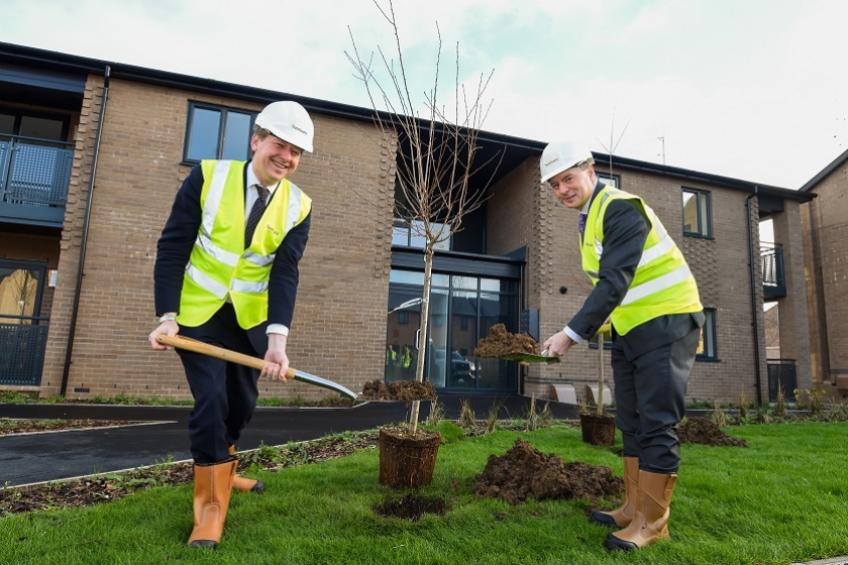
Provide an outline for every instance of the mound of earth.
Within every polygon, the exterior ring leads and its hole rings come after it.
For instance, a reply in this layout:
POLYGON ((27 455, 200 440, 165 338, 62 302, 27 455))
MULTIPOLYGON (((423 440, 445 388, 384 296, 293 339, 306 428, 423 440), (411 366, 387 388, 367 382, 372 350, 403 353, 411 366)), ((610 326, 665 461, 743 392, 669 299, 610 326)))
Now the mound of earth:
POLYGON ((538 499, 562 499, 583 498, 594 499, 619 495, 623 492, 623 480, 613 474, 611 468, 578 462, 565 462, 559 457, 553 454, 544 454, 522 439, 517 439, 513 447, 503 456, 490 455, 484 471, 478 478, 475 487, 476 495, 501 498, 512 504, 523 502, 532 497, 538 499))
POLYGON ((706 418, 687 418, 678 428, 678 436, 681 443, 693 443, 718 446, 732 446, 747 447, 746 440, 733 437, 726 434, 711 420, 706 418))
POLYGON ((366 400, 398 400, 402 401, 425 400, 434 400, 436 397, 435 390, 431 383, 427 382, 407 381, 397 381, 386 383, 382 380, 376 379, 365 383, 361 397, 366 400))
POLYGON ((507 331, 504 324, 494 324, 489 331, 489 335, 479 341, 478 345, 473 352, 473 356, 484 357, 499 357, 504 355, 528 353, 535 354, 539 354, 539 347, 533 338, 526 334, 514 334, 507 331))

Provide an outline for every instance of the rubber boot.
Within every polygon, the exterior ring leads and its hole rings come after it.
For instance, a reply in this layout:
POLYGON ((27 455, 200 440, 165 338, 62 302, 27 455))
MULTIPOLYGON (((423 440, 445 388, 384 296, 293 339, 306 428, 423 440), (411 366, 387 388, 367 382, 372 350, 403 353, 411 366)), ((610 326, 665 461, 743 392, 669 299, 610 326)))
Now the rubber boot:
POLYGON ((187 543, 192 547, 209 547, 214 548, 220 542, 226 518, 232 486, 233 478, 237 461, 235 459, 226 462, 208 465, 194 465, 194 527, 187 543))
POLYGON ((677 474, 661 474, 640 470, 638 481, 638 497, 636 511, 633 519, 629 525, 623 529, 608 535, 604 543, 606 548, 612 550, 631 550, 643 547, 661 539, 669 539, 668 523, 670 512, 669 508, 677 477, 677 474))
POLYGON ((635 514, 638 495, 639 457, 623 457, 624 467, 625 498, 623 504, 619 507, 610 511, 596 511, 591 514, 590 520, 596 523, 623 528, 630 524, 635 514))
MULTIPOLYGON (((259 494, 263 493, 265 488, 264 483, 260 480, 256 480, 247 478, 235 473, 233 481, 233 489, 240 492, 253 492, 259 494)), ((232 445, 227 449, 230 455, 235 456, 236 452, 236 445, 232 445)))

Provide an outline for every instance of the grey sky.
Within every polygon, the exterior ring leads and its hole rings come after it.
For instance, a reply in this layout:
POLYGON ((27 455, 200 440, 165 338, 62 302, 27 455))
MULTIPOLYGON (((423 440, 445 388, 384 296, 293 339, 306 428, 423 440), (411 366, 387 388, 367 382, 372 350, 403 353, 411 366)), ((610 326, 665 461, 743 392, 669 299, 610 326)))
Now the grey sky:
MULTIPOLYGON (((495 102, 484 129, 545 141, 570 137, 586 140, 594 149, 605 150, 614 118, 616 134, 627 128, 616 154, 662 163, 660 136, 665 138, 666 163, 796 189, 848 147, 848 74, 843 71, 848 45, 843 23, 848 20, 848 2, 833 0, 785 1, 654 1, 456 0, 396 1, 410 72, 422 90, 432 72, 435 31, 434 21, 439 20, 445 46, 445 72, 452 79, 451 50, 459 40, 465 80, 494 67, 495 75, 489 93, 495 102)), ((0 41, 26 45, 360 105, 368 103, 343 54, 350 46, 347 29, 350 25, 362 49, 391 45, 388 29, 368 0, 304 1, 131 0, 113 1, 0 0, 0 41)))

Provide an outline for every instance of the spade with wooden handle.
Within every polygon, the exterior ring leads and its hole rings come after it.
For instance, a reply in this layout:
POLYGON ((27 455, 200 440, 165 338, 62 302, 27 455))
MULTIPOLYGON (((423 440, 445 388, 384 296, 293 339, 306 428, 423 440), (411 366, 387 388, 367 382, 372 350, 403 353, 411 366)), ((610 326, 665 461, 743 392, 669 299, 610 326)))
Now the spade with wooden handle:
MULTIPOLYGON (((256 369, 261 371, 267 363, 265 360, 181 336, 158 335, 157 339, 160 343, 174 347, 198 353, 256 369)), ((287 378, 296 380, 332 390, 356 400, 358 395, 349 389, 333 381, 298 370, 290 367, 285 374, 287 378)))

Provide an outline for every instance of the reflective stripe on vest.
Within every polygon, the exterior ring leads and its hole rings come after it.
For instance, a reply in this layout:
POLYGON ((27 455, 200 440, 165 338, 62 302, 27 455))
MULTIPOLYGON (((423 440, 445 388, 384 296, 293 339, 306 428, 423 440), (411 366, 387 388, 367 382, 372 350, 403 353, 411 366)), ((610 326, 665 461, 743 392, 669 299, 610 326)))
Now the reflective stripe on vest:
POLYGON ((245 245, 244 176, 245 163, 237 161, 203 161, 201 165, 204 181, 201 197, 202 221, 186 269, 177 321, 182 325, 194 327, 206 322, 228 298, 232 301, 239 325, 246 330, 267 320, 268 297, 267 292, 271 269, 277 250, 289 231, 303 221, 311 210, 311 199, 291 182, 283 179, 275 191, 257 225, 252 241, 245 245))
POLYGON ((643 210, 649 221, 649 231, 639 263, 630 286, 622 301, 611 315, 613 326, 620 335, 625 335, 633 328, 654 318, 669 314, 696 312, 702 309, 695 280, 682 254, 652 209, 639 197, 605 185, 592 202, 588 213, 584 235, 581 239, 582 268, 595 286, 598 282, 600 261, 603 251, 604 228, 603 224, 606 207, 616 200, 630 200, 636 202, 643 210))

